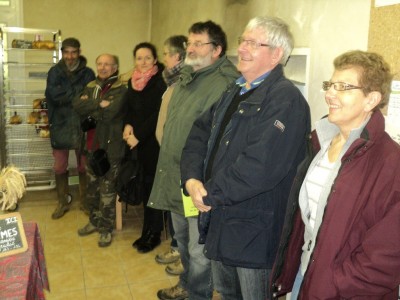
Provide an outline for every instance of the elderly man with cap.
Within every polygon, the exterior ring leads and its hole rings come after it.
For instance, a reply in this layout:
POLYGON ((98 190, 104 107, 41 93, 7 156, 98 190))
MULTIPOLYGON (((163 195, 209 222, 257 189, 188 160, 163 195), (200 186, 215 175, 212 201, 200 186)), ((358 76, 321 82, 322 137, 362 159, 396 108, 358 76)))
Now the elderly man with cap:
POLYGON ((48 106, 48 110, 51 145, 53 149, 54 168, 58 201, 58 205, 52 215, 53 219, 61 218, 69 209, 73 197, 69 194, 68 183, 68 159, 70 150, 75 150, 77 161, 77 168, 79 175, 79 187, 81 203, 81 208, 85 209, 86 180, 85 165, 85 158, 79 150, 81 134, 80 123, 79 117, 72 107, 72 101, 75 96, 81 93, 86 85, 95 78, 94 71, 86 66, 87 62, 86 58, 80 55, 80 42, 75 38, 67 38, 62 43, 62 58, 57 64, 50 68, 47 79, 47 85, 45 93, 48 106))

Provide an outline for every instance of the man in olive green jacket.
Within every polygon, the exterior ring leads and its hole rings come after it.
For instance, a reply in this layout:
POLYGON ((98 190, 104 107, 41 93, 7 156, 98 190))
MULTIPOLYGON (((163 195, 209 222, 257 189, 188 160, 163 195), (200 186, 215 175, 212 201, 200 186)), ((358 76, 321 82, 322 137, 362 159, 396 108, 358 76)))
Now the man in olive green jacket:
POLYGON ((158 162, 156 175, 148 205, 153 208, 171 211, 175 235, 185 271, 180 276, 180 281, 176 286, 160 290, 157 295, 161 300, 182 299, 188 296, 191 300, 204 299, 212 299, 212 292, 210 263, 203 253, 203 245, 198 244, 199 233, 197 227, 197 217, 185 218, 180 187, 180 161, 181 153, 192 125, 197 117, 219 99, 222 93, 230 83, 234 82, 239 76, 235 67, 226 57, 225 53, 227 45, 225 34, 220 26, 211 21, 194 23, 189 30, 185 61, 186 65, 181 72, 181 78, 174 90, 170 101, 158 162))
POLYGON ((103 54, 97 57, 96 62, 97 71, 98 75, 95 81, 89 82, 82 94, 74 99, 73 104, 74 108, 83 120, 91 115, 96 121, 96 128, 86 132, 86 148, 89 157, 96 149, 104 149, 107 153, 108 160, 110 167, 108 171, 102 176, 96 175, 89 162, 87 166, 87 208, 90 212, 88 223, 77 231, 79 236, 85 236, 99 231, 98 247, 106 247, 110 245, 112 241, 112 234, 115 223, 116 211, 115 207, 116 195, 116 185, 117 175, 121 161, 125 153, 125 142, 122 137, 124 112, 124 96, 126 89, 119 78, 118 73, 118 69, 119 61, 117 56, 110 54, 103 54))

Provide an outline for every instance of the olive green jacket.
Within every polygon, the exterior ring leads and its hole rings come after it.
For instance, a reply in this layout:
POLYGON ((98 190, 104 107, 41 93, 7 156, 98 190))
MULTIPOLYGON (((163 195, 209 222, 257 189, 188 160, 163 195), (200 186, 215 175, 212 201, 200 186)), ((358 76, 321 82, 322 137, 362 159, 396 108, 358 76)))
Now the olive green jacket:
MULTIPOLYGON (((74 98, 73 102, 73 106, 75 110, 80 116, 83 121, 89 115, 95 118, 97 122, 95 138, 100 148, 106 149, 108 155, 110 160, 118 161, 122 159, 125 153, 125 146, 126 144, 122 137, 123 131, 123 119, 125 114, 124 109, 124 97, 126 90, 126 88, 119 79, 114 76, 103 82, 102 82, 97 79, 89 83, 81 94, 74 98), (102 100, 106 100, 110 102, 109 107, 101 108, 99 104, 102 100), (104 88, 109 82, 111 85, 106 92, 102 94, 104 88)), ((87 149, 89 152, 93 149, 87 149)))
POLYGON ((184 213, 180 185, 180 163, 181 153, 193 123, 198 116, 206 110, 219 99, 225 88, 239 77, 236 67, 224 56, 211 65, 195 72, 190 66, 183 67, 181 71, 181 77, 172 94, 168 109, 157 167, 155 179, 149 201, 147 206, 158 209, 166 210, 183 215, 184 213))

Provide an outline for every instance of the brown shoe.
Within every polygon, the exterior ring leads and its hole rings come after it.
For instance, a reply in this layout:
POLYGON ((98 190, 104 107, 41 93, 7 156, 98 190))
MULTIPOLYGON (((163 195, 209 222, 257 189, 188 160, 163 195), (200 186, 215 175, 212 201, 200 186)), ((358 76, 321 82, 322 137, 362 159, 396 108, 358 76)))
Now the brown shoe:
POLYGON ((99 248, 100 247, 107 247, 111 245, 112 239, 112 234, 109 232, 102 232, 100 235, 98 243, 99 248))
POLYGON ((98 229, 98 228, 91 223, 90 222, 83 227, 79 229, 78 230, 78 235, 81 236, 86 236, 91 234, 99 230, 98 229))
POLYGON ((157 296, 160 300, 183 300, 188 299, 189 295, 187 291, 177 284, 173 287, 164 289, 158 291, 157 296))
POLYGON ((171 264, 168 265, 165 269, 166 273, 170 274, 168 275, 172 275, 176 276, 181 274, 185 271, 184 270, 182 263, 180 259, 178 259, 175 263, 171 264))
POLYGON ((173 263, 180 259, 180 255, 179 251, 172 248, 169 249, 171 250, 165 251, 167 252, 157 254, 155 257, 155 259, 158 263, 163 264, 168 264, 173 263))

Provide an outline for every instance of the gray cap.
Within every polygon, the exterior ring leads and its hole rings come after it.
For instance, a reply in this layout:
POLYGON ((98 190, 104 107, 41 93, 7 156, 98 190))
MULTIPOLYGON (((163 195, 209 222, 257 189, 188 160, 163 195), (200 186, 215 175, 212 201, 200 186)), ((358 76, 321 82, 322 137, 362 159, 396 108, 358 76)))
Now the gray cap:
POLYGON ((65 47, 80 48, 80 43, 78 39, 70 37, 71 38, 66 38, 66 39, 62 41, 62 45, 61 50, 64 50, 65 47))

